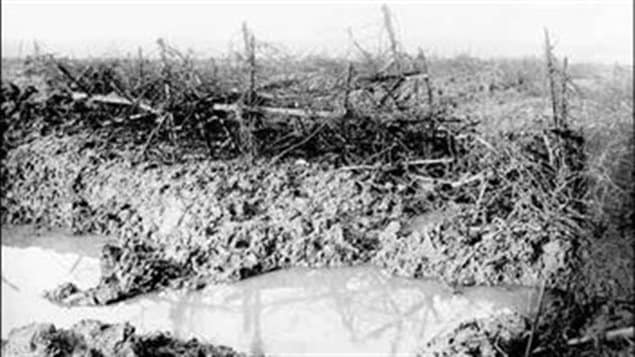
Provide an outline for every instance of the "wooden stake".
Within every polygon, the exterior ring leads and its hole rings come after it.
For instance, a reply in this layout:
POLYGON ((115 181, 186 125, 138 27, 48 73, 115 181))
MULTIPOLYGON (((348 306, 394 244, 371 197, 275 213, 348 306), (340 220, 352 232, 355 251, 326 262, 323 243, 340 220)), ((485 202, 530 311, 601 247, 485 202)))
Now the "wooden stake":
POLYGON ((426 76, 419 70, 415 70, 411 71, 407 71, 397 74, 377 74, 369 76, 361 76, 356 78, 356 82, 362 82, 375 83, 404 78, 405 79, 412 77, 421 77, 426 76))
POLYGON ((254 104, 255 77, 256 66, 255 61, 255 37, 249 30, 246 22, 243 22, 243 29, 242 27, 243 34, 244 46, 246 61, 249 68, 249 85, 248 90, 246 94, 246 104, 250 106, 254 104))
POLYGON ((568 60, 566 56, 564 59, 562 72, 561 95, 561 111, 560 116, 562 127, 566 127, 567 125, 568 105, 567 100, 567 91, 568 79, 567 74, 568 60))
MULTIPOLYGON (((568 340, 566 344, 570 347, 573 347, 592 342, 600 340, 613 341, 619 339, 626 339, 627 341, 631 339, 635 336, 635 327, 632 326, 628 327, 624 327, 602 332, 598 334, 587 335, 583 337, 575 338, 568 340)), ((532 351, 533 354, 537 354, 545 351, 546 349, 543 347, 538 347, 532 351)))
POLYGON ((389 7, 385 3, 381 8, 383 13, 384 19, 384 24, 386 29, 388 33, 390 44, 391 51, 393 55, 393 60, 396 67, 397 72, 401 72, 400 53, 399 55, 398 43, 392 22, 392 18, 389 7))
POLYGON ((555 73, 555 69, 553 64, 552 51, 552 45, 551 45, 548 31, 545 27, 544 31, 545 37, 545 51, 547 71, 548 78, 550 90, 553 118, 555 127, 557 130, 560 126, 559 116, 558 113, 558 109, 554 79, 555 73))
MULTIPOLYGON (((247 109, 251 114, 258 113, 256 114, 279 116, 290 116, 302 118, 319 118, 332 120, 343 117, 344 113, 340 112, 320 111, 314 111, 292 108, 267 107, 263 106, 253 106, 247 109)), ((94 95, 90 96, 85 93, 77 92, 72 92, 72 99, 77 101, 84 100, 100 103, 125 106, 137 106, 142 110, 150 114, 160 116, 164 113, 162 110, 156 109, 145 103, 137 101, 134 102, 122 97, 115 95, 94 95)), ((235 112, 241 103, 229 104, 215 103, 212 107, 213 111, 231 112, 235 112)), ((265 119, 272 123, 279 122, 274 118, 265 119)))
POLYGON ((212 68, 212 76, 215 81, 218 77, 218 67, 216 63, 216 60, 212 57, 211 56, 210 60, 212 68))
POLYGON ((354 46, 363 54, 367 61, 369 65, 371 65, 375 71, 377 68, 375 67, 377 67, 374 59, 370 52, 364 49, 355 39, 351 28, 349 26, 348 31, 349 37, 351 40, 354 46))
POLYGON ((526 348, 524 357, 528 357, 531 356, 532 352, 531 348, 533 343, 534 336, 536 332, 538 325, 540 316, 542 311, 544 294, 545 293, 546 281, 543 279, 541 283, 539 295, 538 306, 536 314, 534 318, 528 342, 526 348))
POLYGON ((295 144, 292 145, 281 152, 272 159, 271 164, 275 163, 287 154, 292 151, 300 147, 305 144, 318 134, 321 130, 325 128, 327 124, 328 123, 324 122, 318 126, 314 131, 299 142, 295 144))
POLYGON ((344 110, 346 114, 350 114, 351 110, 349 101, 349 97, 351 90, 351 85, 353 74, 353 69, 354 71, 353 64, 349 62, 346 81, 346 88, 344 98, 344 105, 343 103, 344 110))
MULTIPOLYGON (((308 118, 337 119, 342 117, 345 114, 340 112, 320 111, 312 111, 300 109, 290 108, 264 107, 265 106, 254 106, 248 109, 250 113, 255 113, 272 115, 283 116, 290 116, 304 118, 308 118)), ((236 111, 239 105, 235 104, 227 104, 217 103, 212 106, 213 110, 228 112, 236 111)), ((263 120, 269 121, 271 123, 278 122, 273 118, 264 118, 263 120)))
MULTIPOLYGON (((618 339, 619 338, 628 338, 632 339, 635 335, 635 327, 632 326, 628 327, 624 327, 608 331, 602 333, 600 337, 609 341, 618 339)), ((570 346, 574 346, 590 342, 599 337, 597 336, 583 336, 585 337, 571 339, 566 344, 570 346)))
POLYGON ((144 75, 144 71, 143 54, 141 46, 139 46, 138 49, 138 68, 139 74, 138 72, 139 78, 139 83, 143 83, 141 82, 143 79, 144 75))
POLYGON ((433 91, 432 86, 430 82, 430 78, 428 65, 427 60, 423 51, 420 47, 418 55, 420 60, 424 76, 423 80, 426 87, 428 103, 430 110, 432 110, 433 104, 433 91))
POLYGON ((154 137, 159 131, 164 122, 167 118, 168 114, 164 114, 164 115, 160 117, 157 124, 148 137, 145 143, 142 148, 142 149, 137 156, 134 162, 138 162, 144 154, 148 148, 151 142, 154 137))
MULTIPOLYGON (((249 77, 248 88, 245 94, 243 103, 252 108, 255 101, 255 73, 256 69, 255 58, 255 37, 249 30, 246 22, 243 22, 242 28, 245 54, 245 58, 249 67, 249 77)), ((247 114, 246 118, 243 118, 244 111, 240 108, 236 112, 239 123, 239 135, 241 150, 243 153, 251 155, 255 154, 255 145, 252 129, 253 115, 247 114)))
POLYGON ((71 72, 59 62, 55 62, 56 66, 60 72, 72 82, 80 89, 89 95, 90 95, 91 91, 70 73, 71 72))

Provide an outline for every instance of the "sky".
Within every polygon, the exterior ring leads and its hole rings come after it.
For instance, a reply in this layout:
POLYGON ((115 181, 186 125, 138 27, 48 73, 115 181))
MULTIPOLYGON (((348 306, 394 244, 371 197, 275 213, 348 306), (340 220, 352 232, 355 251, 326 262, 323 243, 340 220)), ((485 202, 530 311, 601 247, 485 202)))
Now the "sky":
POLYGON ((136 52, 140 45, 146 54, 156 50, 156 39, 163 38, 180 49, 191 49, 200 56, 218 55, 241 45, 241 23, 246 21, 259 41, 265 41, 299 54, 325 54, 349 56, 355 53, 350 34, 363 46, 372 50, 387 38, 382 26, 381 4, 386 3, 390 8, 396 23, 397 35, 406 51, 415 51, 420 47, 432 54, 442 56, 465 54, 486 58, 495 57, 540 56, 543 52, 543 28, 548 27, 556 46, 556 53, 568 56, 570 61, 633 64, 633 0, 613 0, 457 1, 371 1, 359 2, 309 1, 245 2, 144 0, 94 0, 56 1, 2 0, 2 56, 28 56, 33 50, 33 42, 37 41, 46 51, 76 57, 117 56, 136 52))

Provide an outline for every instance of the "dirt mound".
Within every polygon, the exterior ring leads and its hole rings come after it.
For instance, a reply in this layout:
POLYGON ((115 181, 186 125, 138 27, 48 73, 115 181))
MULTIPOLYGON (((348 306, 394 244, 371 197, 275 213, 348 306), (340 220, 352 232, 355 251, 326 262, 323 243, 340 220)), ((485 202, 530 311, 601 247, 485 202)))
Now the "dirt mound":
POLYGON ((179 340, 165 334, 159 333, 140 335, 135 333, 135 328, 128 324, 106 324, 93 320, 84 320, 66 329, 57 329, 53 324, 39 323, 31 324, 11 331, 7 341, 2 343, 2 356, 36 356, 47 357, 70 356, 125 356, 129 357, 162 356, 177 356, 236 357, 247 355, 227 347, 201 343, 194 339, 186 341, 179 340))
MULTIPOLYGON (((118 236, 124 259, 118 260, 107 254, 101 259, 115 267, 115 272, 104 273, 101 286, 82 302, 107 303, 187 279, 191 287, 205 281, 233 281, 284 267, 352 265, 371 261, 401 275, 439 278, 451 284, 513 284, 534 285, 546 277, 551 288, 563 288, 575 272, 575 239, 579 235, 582 213, 576 199, 580 185, 571 164, 558 167, 546 166, 556 156, 544 142, 559 139, 558 133, 527 133, 490 148, 473 143, 473 151, 465 154, 457 164, 448 169, 436 168, 442 178, 401 183, 406 179, 421 176, 413 172, 341 169, 328 164, 285 161, 273 165, 267 161, 200 161, 168 166, 132 165, 121 159, 109 160, 91 147, 91 138, 82 135, 66 137, 49 136, 12 150, 7 157, 3 219, 6 223, 33 223, 45 226, 71 226, 75 232, 90 232, 118 236), (442 220, 429 220, 427 229, 412 232, 406 228, 411 218, 422 212, 441 212, 442 220), (558 195, 549 194, 552 189, 558 189, 558 195)), ((69 302, 67 295, 53 292, 53 296, 69 302)))

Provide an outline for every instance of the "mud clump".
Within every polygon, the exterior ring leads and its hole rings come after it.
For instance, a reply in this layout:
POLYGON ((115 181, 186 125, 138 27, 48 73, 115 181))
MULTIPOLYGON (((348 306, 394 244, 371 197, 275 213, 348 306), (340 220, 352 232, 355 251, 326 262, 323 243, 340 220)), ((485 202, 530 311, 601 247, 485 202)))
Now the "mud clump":
POLYGON ((523 354, 526 341, 524 333, 530 327, 527 319, 517 314, 505 314, 489 318, 479 319, 464 323, 447 333, 436 337, 418 352, 417 356, 448 356, 476 357, 503 356, 519 356, 523 354))
POLYGON ((176 339, 163 333, 157 333, 141 335, 135 333, 135 328, 129 324, 105 324, 95 320, 83 320, 67 329, 58 329, 53 324, 39 323, 34 323, 11 331, 7 341, 3 341, 2 356, 33 356, 44 357, 79 356, 119 356, 124 357, 177 356, 234 357, 247 356, 228 347, 201 343, 194 339, 186 341, 176 339))
POLYGON ((165 254, 161 250, 146 243, 127 242, 123 247, 108 244, 103 247, 101 259, 101 277, 98 285, 83 291, 79 289, 72 283, 63 283, 54 290, 45 292, 45 297, 54 302, 67 306, 92 305, 104 305, 117 302, 127 298, 162 288, 171 285, 173 286, 191 273, 184 267, 168 259, 164 259, 165 254))

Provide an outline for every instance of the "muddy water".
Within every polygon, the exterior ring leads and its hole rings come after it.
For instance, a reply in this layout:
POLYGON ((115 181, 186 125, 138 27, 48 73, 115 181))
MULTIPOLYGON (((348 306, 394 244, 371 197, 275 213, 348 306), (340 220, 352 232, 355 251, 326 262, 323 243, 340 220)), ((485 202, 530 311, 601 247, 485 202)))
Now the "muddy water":
POLYGON ((441 284, 431 281, 421 281, 392 277, 371 266, 317 270, 299 268, 274 272, 233 284, 212 286, 200 291, 187 293, 171 291, 151 294, 107 307, 91 307, 61 308, 41 298, 42 291, 65 281, 73 281, 82 288, 95 284, 99 276, 99 248, 105 239, 97 237, 75 237, 58 231, 37 236, 29 228, 2 229, 2 337, 6 338, 10 329, 35 321, 51 322, 60 327, 68 327, 81 319, 94 318, 107 322, 129 321, 141 332, 160 330, 169 331, 178 337, 187 338, 195 337, 208 342, 224 344, 247 352, 263 352, 269 355, 327 354, 390 355, 409 355, 431 338, 452 328, 462 321, 512 311, 531 314, 536 304, 536 289, 519 287, 501 288, 470 288, 459 294, 454 294, 441 284))

